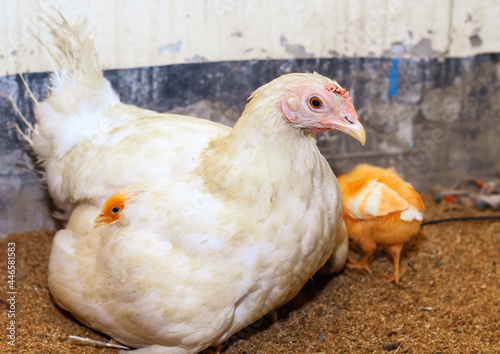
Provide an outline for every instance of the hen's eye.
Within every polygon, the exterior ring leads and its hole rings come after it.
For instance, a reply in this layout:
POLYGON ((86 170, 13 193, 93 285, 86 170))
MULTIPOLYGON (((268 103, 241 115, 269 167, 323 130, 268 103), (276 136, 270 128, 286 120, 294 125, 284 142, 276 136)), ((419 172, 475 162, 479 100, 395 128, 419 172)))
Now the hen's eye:
POLYGON ((321 108, 322 104, 322 101, 317 97, 312 97, 309 101, 310 106, 315 109, 317 109, 321 108))
POLYGON ((120 208, 118 207, 113 207, 111 211, 112 211, 113 214, 115 214, 119 212, 120 210, 120 208))

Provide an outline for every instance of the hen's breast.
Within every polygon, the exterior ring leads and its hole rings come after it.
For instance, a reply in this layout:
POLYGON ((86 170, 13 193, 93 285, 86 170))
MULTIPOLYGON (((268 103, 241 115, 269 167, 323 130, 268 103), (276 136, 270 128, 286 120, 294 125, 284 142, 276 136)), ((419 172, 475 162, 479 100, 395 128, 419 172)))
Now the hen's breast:
MULTIPOLYGON (((331 254, 340 231, 342 217, 340 191, 335 179, 329 179, 314 187, 311 193, 306 193, 308 188, 283 193, 281 197, 274 200, 275 205, 271 212, 263 219, 256 218, 252 232, 253 240, 245 248, 255 261, 251 264, 251 283, 244 298, 235 306, 235 317, 233 325, 234 330, 238 330, 260 318, 271 310, 283 305, 294 297, 309 279, 327 260, 331 254)), ((220 340, 227 340, 229 336, 225 336, 220 340)))

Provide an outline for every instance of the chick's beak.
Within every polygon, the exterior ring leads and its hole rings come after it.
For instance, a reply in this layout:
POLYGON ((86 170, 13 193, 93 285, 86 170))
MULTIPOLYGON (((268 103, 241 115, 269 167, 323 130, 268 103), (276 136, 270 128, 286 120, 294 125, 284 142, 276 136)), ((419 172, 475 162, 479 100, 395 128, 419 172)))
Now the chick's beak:
POLYGON ((111 218, 108 216, 104 215, 104 212, 103 212, 95 218, 94 223, 100 223, 104 222, 107 223, 111 222, 111 218))

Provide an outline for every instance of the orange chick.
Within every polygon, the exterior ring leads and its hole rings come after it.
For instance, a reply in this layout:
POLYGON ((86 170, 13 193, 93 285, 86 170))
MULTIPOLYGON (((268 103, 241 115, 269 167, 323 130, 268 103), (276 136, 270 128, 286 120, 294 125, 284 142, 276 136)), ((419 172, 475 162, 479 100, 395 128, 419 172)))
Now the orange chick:
POLYGON ((338 178, 343 197, 343 216, 348 232, 349 237, 359 244, 364 253, 363 257, 357 262, 350 259, 346 265, 349 268, 364 269, 371 273, 368 264, 378 245, 382 245, 388 247, 393 258, 393 274, 388 276, 388 282, 393 281, 398 283, 402 275, 399 270, 400 255, 404 242, 417 233, 423 220, 423 212, 425 208, 420 195, 416 192, 411 184, 405 181, 392 169, 385 169, 365 164, 357 165, 350 173, 342 175, 338 178))
POLYGON ((130 199, 124 194, 120 193, 115 193, 106 201, 103 207, 102 211, 95 219, 94 223, 99 223, 103 222, 108 224, 113 222, 119 219, 122 211, 124 209, 126 201, 130 199))

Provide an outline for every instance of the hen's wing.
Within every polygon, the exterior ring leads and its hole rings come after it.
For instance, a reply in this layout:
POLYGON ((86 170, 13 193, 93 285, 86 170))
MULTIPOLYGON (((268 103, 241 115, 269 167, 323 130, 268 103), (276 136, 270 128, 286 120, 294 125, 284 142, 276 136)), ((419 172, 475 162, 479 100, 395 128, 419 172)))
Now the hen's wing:
POLYGON ((156 114, 133 120, 125 124, 81 142, 59 159, 54 153, 46 162, 46 175, 50 193, 59 205, 71 204, 84 200, 90 201, 95 206, 101 206, 108 197, 117 189, 130 184, 145 180, 159 178, 172 179, 172 181, 181 180, 187 177, 197 164, 199 156, 210 140, 216 136, 229 133, 230 128, 207 120, 167 114, 156 114))

